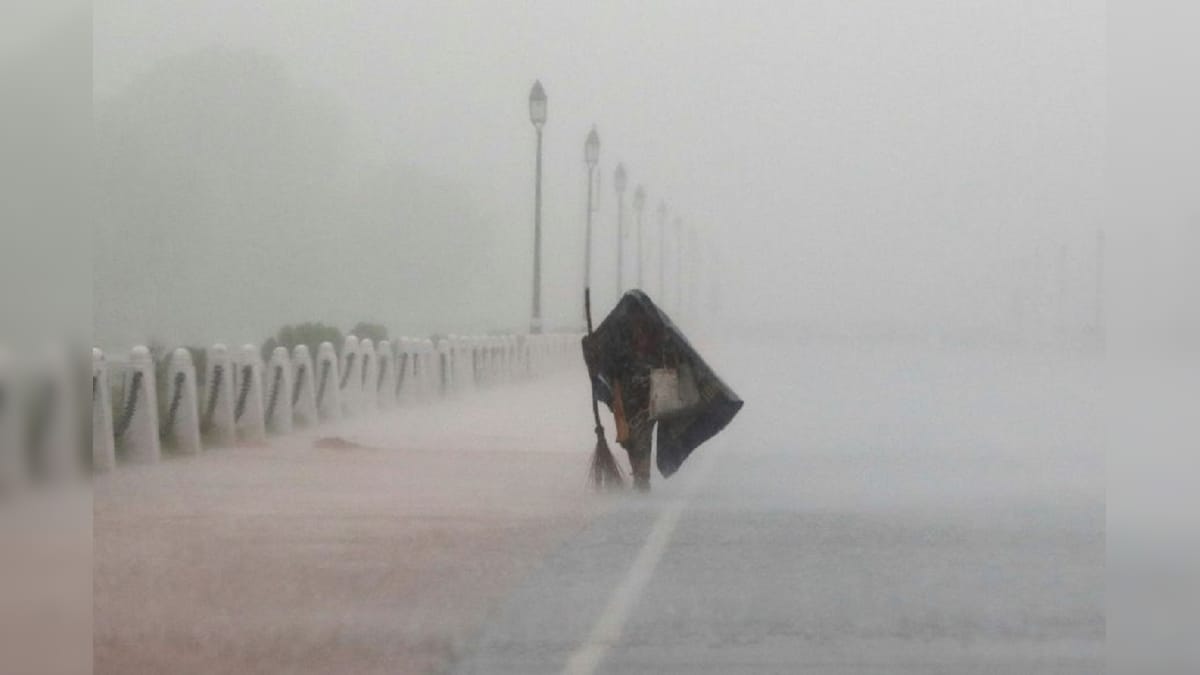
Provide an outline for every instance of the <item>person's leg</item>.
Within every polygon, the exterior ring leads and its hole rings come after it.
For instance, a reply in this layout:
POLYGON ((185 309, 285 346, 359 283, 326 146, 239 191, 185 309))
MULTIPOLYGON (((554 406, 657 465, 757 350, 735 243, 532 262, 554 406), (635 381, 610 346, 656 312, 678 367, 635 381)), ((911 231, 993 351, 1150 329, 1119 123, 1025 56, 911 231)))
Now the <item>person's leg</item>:
POLYGON ((625 446, 630 460, 634 481, 634 486, 641 491, 648 491, 650 487, 651 450, 653 425, 644 425, 631 429, 629 443, 625 446))

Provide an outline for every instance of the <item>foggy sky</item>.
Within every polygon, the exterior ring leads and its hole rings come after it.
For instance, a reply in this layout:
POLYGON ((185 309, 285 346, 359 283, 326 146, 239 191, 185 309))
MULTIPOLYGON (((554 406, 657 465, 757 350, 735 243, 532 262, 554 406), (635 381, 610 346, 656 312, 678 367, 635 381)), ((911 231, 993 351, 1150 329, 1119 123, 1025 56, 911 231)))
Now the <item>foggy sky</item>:
MULTIPOLYGON (((550 98, 545 137, 545 311, 547 324, 578 325, 583 245, 583 138, 593 123, 601 134, 601 204, 597 222, 594 284, 600 306, 613 301, 614 207, 611 170, 619 159, 648 191, 648 253, 655 253, 655 208, 661 199, 696 232, 708 260, 717 260, 724 316, 842 326, 990 328, 1012 323, 1022 311, 1056 312, 1082 323, 1091 315, 1095 232, 1102 220, 1105 113, 1104 2, 939 2, 577 3, 218 1, 104 1, 94 13, 94 83, 97 113, 159 63, 207 49, 252 50, 280 63, 296 87, 333 101, 347 170, 395 165, 456 188, 468 201, 470 227, 395 216, 397 237, 419 229, 436 264, 469 278, 459 283, 451 273, 431 284, 398 276, 393 267, 410 256, 389 239, 354 249, 354 260, 339 260, 340 275, 318 278, 267 264, 230 266, 217 307, 190 297, 179 309, 133 303, 126 316, 146 318, 140 329, 173 340, 256 340, 286 320, 327 319, 343 325, 371 317, 407 331, 521 329, 529 314, 534 134, 525 104, 529 86, 540 77, 550 98), (281 291, 238 296, 243 283, 284 288, 322 284, 338 299, 377 285, 350 309, 330 300, 280 310, 281 291), (246 326, 242 335, 197 334, 216 327, 246 326), (175 328, 169 314, 191 316, 175 328)), ((324 239, 316 226, 291 239, 283 254, 312 254, 324 239)), ((330 222, 328 237, 353 238, 346 224, 330 222)))

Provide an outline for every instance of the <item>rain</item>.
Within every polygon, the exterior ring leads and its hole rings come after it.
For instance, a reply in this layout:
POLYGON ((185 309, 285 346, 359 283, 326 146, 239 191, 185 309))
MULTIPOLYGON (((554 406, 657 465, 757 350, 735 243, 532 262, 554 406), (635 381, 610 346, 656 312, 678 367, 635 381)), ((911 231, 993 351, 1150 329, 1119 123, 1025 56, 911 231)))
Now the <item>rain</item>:
POLYGON ((1164 0, 1138 10, 1096 0, 639 2, 103 0, 23 7, 0 37, 4 97, 0 368, 0 533, 13 544, 0 556, 1 646, 18 672, 185 673, 994 673, 1188 672, 1198 656, 1185 635, 1195 627, 1194 409, 1200 398, 1200 176, 1194 9, 1164 0))

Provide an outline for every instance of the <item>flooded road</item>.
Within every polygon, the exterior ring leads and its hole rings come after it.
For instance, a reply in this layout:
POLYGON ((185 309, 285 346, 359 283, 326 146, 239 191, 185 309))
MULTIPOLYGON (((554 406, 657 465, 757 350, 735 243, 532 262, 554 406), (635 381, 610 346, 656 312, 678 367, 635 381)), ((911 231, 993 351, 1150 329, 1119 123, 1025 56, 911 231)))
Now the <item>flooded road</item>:
POLYGON ((698 345, 748 403, 740 416, 667 482, 656 475, 652 494, 589 495, 584 478, 591 434, 585 377, 575 373, 344 423, 335 431, 361 448, 313 449, 317 434, 293 434, 266 447, 220 450, 151 467, 127 467, 97 480, 95 514, 96 672, 183 672, 642 673, 1095 672, 1104 666, 1104 464, 1096 421, 1097 372, 1091 357, 958 349, 762 344, 698 345))

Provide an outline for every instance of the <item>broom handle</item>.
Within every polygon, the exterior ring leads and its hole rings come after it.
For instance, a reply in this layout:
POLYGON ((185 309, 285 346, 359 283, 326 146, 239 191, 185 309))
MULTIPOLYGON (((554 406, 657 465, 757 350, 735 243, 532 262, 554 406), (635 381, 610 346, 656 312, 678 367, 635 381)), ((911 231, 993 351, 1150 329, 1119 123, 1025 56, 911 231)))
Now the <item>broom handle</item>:
MULTIPOLYGON (((598 409, 598 403, 595 395, 593 374, 589 366, 589 385, 592 390, 592 398, 591 402, 595 425, 595 430, 598 437, 603 438, 604 430, 600 420, 598 409)), ((591 336, 593 331, 592 322, 590 296, 590 286, 586 286, 584 294, 585 313, 588 331, 588 335, 591 336)))

